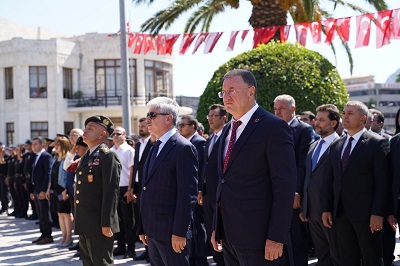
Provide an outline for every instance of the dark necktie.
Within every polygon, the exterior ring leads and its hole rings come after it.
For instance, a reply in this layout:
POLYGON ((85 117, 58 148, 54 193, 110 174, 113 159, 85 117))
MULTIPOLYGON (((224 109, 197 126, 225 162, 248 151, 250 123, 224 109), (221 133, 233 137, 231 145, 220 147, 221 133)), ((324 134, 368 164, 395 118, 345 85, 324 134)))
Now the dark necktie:
POLYGON ((225 158, 223 166, 223 173, 225 173, 229 160, 231 154, 236 138, 236 133, 237 129, 241 124, 242 122, 239 120, 233 123, 231 136, 229 142, 228 147, 225 158))
POLYGON ((210 140, 210 143, 208 151, 208 155, 209 157, 213 149, 213 147, 217 139, 218 138, 216 134, 214 134, 210 140))
POLYGON ((149 173, 151 172, 152 168, 153 167, 156 160, 157 155, 159 148, 159 147, 162 142, 159 140, 157 140, 153 147, 152 153, 150 159, 149 163, 148 172, 149 173))
POLYGON ((325 142, 322 138, 318 145, 316 149, 312 158, 312 170, 313 172, 318 162, 319 157, 323 143, 325 143, 325 142))
POLYGON ((344 171, 347 167, 348 162, 349 160, 351 149, 352 141, 354 140, 353 137, 350 137, 348 141, 348 143, 343 153, 342 160, 342 170, 344 171))

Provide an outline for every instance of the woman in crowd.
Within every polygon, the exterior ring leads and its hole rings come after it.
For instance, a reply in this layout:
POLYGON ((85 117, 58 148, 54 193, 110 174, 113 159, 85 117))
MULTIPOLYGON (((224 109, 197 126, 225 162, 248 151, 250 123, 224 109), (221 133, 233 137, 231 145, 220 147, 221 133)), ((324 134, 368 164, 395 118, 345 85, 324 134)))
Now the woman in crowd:
POLYGON ((46 195, 49 200, 50 196, 50 188, 57 196, 59 201, 58 208, 59 225, 62 233, 62 237, 61 241, 58 246, 61 247, 69 247, 72 243, 72 221, 71 208, 69 200, 69 196, 67 192, 66 184, 67 180, 66 172, 63 168, 64 161, 70 149, 70 144, 69 140, 65 137, 56 137, 54 146, 56 153, 56 159, 53 164, 51 172, 51 181, 48 188, 47 195, 46 195))

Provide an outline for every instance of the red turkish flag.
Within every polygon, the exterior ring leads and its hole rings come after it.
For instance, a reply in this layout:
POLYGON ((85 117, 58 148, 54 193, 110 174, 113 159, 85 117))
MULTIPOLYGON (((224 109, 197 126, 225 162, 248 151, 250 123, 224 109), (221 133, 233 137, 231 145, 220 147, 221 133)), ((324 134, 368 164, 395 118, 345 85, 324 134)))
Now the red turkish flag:
POLYGON ((342 38, 343 42, 347 42, 349 41, 350 29, 350 23, 351 17, 346 17, 348 18, 343 18, 337 19, 337 31, 338 35, 342 38))
POLYGON ((132 48, 134 41, 136 37, 136 33, 131 33, 129 34, 128 43, 128 48, 132 48))
POLYGON ((309 28, 312 38, 314 43, 317 44, 321 42, 321 32, 322 28, 321 23, 320 21, 318 21, 310 23, 309 28))
POLYGON ((167 34, 166 37, 166 54, 170 54, 170 55, 172 54, 173 46, 180 36, 180 34, 167 34))
POLYGON ((240 31, 232 31, 230 36, 230 40, 228 44, 227 51, 233 51, 235 44, 236 38, 239 32, 240 31))
POLYGON ((193 42, 197 35, 197 33, 185 33, 182 40, 179 52, 180 55, 184 55, 189 47, 190 47, 191 43, 193 42))
POLYGON ((247 35, 249 31, 250 30, 243 30, 241 37, 242 41, 243 42, 247 35))
POLYGON ((144 44, 144 54, 147 54, 149 51, 154 50, 155 50, 155 46, 154 45, 152 36, 149 34, 144 34, 145 39, 144 44))
POLYGON ((364 14, 366 15, 361 15, 356 17, 356 27, 357 31, 356 38, 356 43, 355 48, 363 47, 369 45, 370 34, 371 28, 371 22, 374 18, 374 14, 364 14))
POLYGON ((284 25, 280 26, 280 39, 281 43, 283 43, 287 42, 289 36, 291 25, 284 25))
POLYGON ((164 34, 159 34, 154 37, 154 40, 158 56, 159 55, 165 55, 166 53, 166 35, 164 34))
POLYGON ((205 45, 204 52, 202 53, 206 54, 211 53, 213 50, 219 39, 223 33, 224 32, 216 32, 214 33, 210 33, 205 41, 205 45))
POLYGON ((376 22, 376 48, 380 48, 385 45, 390 44, 391 30, 391 22, 392 10, 387 10, 385 11, 379 11, 378 14, 376 22))
POLYGON ((253 44, 253 48, 255 48, 260 44, 266 43, 272 38, 273 38, 277 31, 279 27, 277 26, 268 26, 270 27, 259 28, 255 28, 254 31, 253 44))
POLYGON ((193 54, 197 51, 199 47, 205 40, 209 34, 210 33, 200 33, 197 38, 195 44, 192 54, 193 54))
POLYGON ((310 23, 308 22, 304 23, 295 24, 296 34, 296 38, 298 43, 303 46, 306 46, 307 36, 307 28, 309 27, 310 23))
POLYGON ((337 22, 337 19, 329 19, 324 21, 325 34, 326 36, 325 43, 330 45, 334 39, 337 22))
POLYGON ((392 30, 391 38, 394 39, 400 39, 400 9, 395 9, 394 11, 393 9, 392 24, 392 30))
POLYGON ((133 50, 133 53, 135 54, 139 54, 141 53, 142 45, 143 47, 144 38, 143 34, 137 34, 137 36, 135 40, 135 46, 133 50))

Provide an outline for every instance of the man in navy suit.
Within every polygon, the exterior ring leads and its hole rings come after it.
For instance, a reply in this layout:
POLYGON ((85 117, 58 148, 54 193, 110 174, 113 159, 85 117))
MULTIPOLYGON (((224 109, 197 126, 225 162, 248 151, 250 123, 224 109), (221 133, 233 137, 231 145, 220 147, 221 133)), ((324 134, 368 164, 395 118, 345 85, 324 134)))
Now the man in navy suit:
POLYGON ((138 229, 139 237, 148 248, 150 259, 152 265, 168 265, 172 266, 189 265, 189 248, 187 242, 190 237, 190 226, 197 195, 197 181, 198 161, 196 149, 189 141, 180 135, 175 127, 179 106, 174 100, 164 97, 159 97, 150 101, 147 105, 149 109, 147 116, 148 129, 157 139, 146 162, 142 184, 141 204, 138 229))
MULTIPOLYGON (((212 223, 215 210, 216 194, 218 184, 217 157, 221 133, 227 119, 227 113, 225 107, 219 104, 213 104, 208 109, 207 119, 209 123, 210 129, 214 131, 207 140, 205 150, 202 174, 199 178, 198 204, 203 206, 205 224, 207 235, 207 239, 211 239, 212 223)), ((213 250, 213 258, 217 266, 224 266, 223 252, 217 252, 213 250)))
POLYGON ((216 196, 217 204, 211 241, 215 251, 223 249, 225 265, 275 265, 284 264, 283 259, 287 259, 287 252, 283 245, 287 243, 289 236, 289 232, 296 181, 296 168, 293 142, 290 129, 286 123, 260 107, 256 103, 257 85, 254 75, 246 70, 238 69, 225 73, 222 90, 219 95, 223 100, 226 109, 234 118, 225 126, 220 138, 218 158, 218 166, 219 182, 216 196))
POLYGON ((291 242, 293 253, 293 259, 296 263, 296 266, 308 266, 308 238, 306 226, 300 219, 299 217, 306 170, 305 164, 307 153, 311 144, 314 140, 313 130, 311 126, 297 119, 295 113, 296 107, 294 98, 289 95, 278 95, 274 101, 274 109, 275 115, 283 119, 289 126, 293 132, 293 137, 296 161, 297 173, 297 182, 295 196, 293 206, 293 216, 290 230, 291 242))
POLYGON ((329 157, 331 169, 327 177, 327 183, 322 204, 322 221, 327 228, 334 228, 337 234, 341 265, 360 265, 361 258, 364 266, 383 265, 382 252, 381 231, 383 227, 383 221, 388 212, 387 208, 389 204, 389 177, 390 173, 389 162, 389 146, 387 140, 376 134, 368 131, 364 127, 369 110, 361 101, 351 101, 346 104, 342 113, 343 126, 347 131, 347 136, 341 138, 331 145, 329 157))
POLYGON ((333 230, 325 227, 322 222, 322 209, 321 205, 327 173, 330 169, 329 164, 329 148, 332 142, 340 138, 336 132, 340 119, 340 115, 337 107, 331 104, 326 104, 318 107, 315 122, 315 126, 317 133, 321 136, 320 140, 315 142, 311 145, 306 158, 306 172, 302 204, 300 217, 303 222, 308 222, 310 233, 318 259, 318 265, 325 266, 340 265, 336 236, 333 230))
MULTIPOLYGON (((195 209, 193 215, 193 226, 192 230, 193 234, 190 244, 190 256, 189 254, 190 265, 203 266, 208 266, 207 257, 208 253, 207 244, 207 235, 205 230, 204 219, 203 206, 196 204, 195 209)), ((194 116, 190 115, 183 115, 178 125, 179 133, 184 137, 190 141, 195 147, 197 151, 198 157, 198 163, 199 167, 198 176, 201 176, 203 167, 204 155, 206 140, 201 136, 197 133, 198 127, 198 121, 194 116)))
POLYGON ((49 199, 46 199, 46 192, 50 181, 51 169, 53 158, 49 153, 45 151, 46 140, 41 137, 35 137, 32 142, 32 148, 36 155, 32 170, 32 176, 33 190, 31 190, 30 198, 35 201, 36 208, 38 216, 41 235, 38 239, 34 240, 33 243, 40 244, 45 244, 53 242, 51 225, 49 215, 49 199))

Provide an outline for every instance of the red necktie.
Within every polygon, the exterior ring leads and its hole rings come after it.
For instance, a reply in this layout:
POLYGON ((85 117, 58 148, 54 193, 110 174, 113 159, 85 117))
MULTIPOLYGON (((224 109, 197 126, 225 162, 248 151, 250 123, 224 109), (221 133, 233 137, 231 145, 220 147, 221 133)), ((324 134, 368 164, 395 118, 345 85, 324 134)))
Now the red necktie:
POLYGON ((229 160, 231 154, 236 138, 236 133, 237 129, 241 124, 242 122, 239 120, 233 123, 231 135, 229 142, 228 148, 226 154, 224 161, 223 168, 223 173, 225 173, 229 160))

